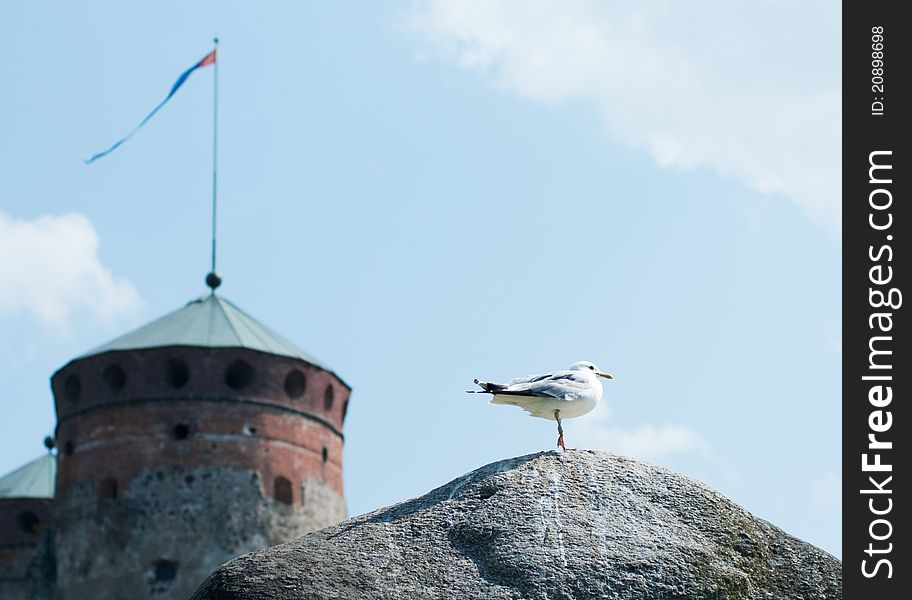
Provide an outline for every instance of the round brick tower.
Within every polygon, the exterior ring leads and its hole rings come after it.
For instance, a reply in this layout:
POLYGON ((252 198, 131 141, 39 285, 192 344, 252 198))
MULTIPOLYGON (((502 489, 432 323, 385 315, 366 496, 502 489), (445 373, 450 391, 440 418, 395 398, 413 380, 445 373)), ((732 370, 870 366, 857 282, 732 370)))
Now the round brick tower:
POLYGON ((53 532, 49 529, 54 491, 54 456, 50 454, 39 458, 0 478, 0 597, 4 600, 51 600, 54 596, 53 532))
POLYGON ((334 373, 224 299, 214 293, 70 362, 53 375, 51 380, 57 415, 58 464, 54 507, 58 597, 62 600, 81 598, 186 598, 216 566, 240 554, 286 541, 346 518, 342 477, 343 424, 351 389, 334 373))

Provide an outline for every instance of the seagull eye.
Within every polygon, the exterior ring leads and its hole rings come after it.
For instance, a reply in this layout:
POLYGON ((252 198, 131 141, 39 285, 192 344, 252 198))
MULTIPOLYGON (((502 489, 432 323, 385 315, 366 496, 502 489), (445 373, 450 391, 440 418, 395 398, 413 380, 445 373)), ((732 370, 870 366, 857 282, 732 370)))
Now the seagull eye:
POLYGON ((594 370, 594 366, 590 366, 592 365, 589 366, 590 370, 594 370))

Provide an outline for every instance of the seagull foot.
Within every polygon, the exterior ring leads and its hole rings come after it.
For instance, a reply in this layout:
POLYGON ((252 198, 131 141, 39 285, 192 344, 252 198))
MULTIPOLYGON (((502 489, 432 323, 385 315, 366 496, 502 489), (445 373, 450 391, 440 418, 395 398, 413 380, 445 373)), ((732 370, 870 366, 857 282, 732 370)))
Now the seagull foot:
POLYGON ((563 450, 566 451, 566 447, 565 447, 563 434, 560 434, 557 441, 557 446, 563 450))

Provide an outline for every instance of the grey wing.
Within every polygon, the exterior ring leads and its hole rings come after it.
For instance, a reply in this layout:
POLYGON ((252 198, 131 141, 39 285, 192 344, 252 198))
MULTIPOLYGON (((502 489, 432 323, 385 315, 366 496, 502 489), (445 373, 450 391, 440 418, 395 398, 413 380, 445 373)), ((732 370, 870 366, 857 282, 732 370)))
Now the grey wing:
POLYGON ((501 385, 508 388, 511 386, 527 384, 550 380, 560 379, 574 376, 574 371, 561 370, 563 371, 556 371, 544 374, 534 375, 530 375, 523 377, 514 378, 501 385))
POLYGON ((547 374, 514 379, 507 382, 504 390, 497 393, 503 394, 524 395, 542 397, 551 397, 561 399, 566 399, 568 395, 574 396, 586 386, 583 381, 574 371, 558 371, 547 374))

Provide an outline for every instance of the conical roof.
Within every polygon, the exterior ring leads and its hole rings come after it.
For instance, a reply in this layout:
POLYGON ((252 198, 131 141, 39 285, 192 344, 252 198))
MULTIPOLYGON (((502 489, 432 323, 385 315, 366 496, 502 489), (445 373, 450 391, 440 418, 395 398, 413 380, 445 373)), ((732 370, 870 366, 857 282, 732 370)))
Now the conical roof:
POLYGON ((53 498, 56 472, 56 458, 52 455, 46 454, 5 475, 0 478, 0 498, 53 498))
POLYGON ((79 358, 85 358, 111 351, 130 350, 174 346, 184 346, 218 348, 242 348, 299 359, 328 371, 328 368, 283 337, 244 312, 229 301, 215 294, 192 301, 181 308, 90 351, 79 358))

